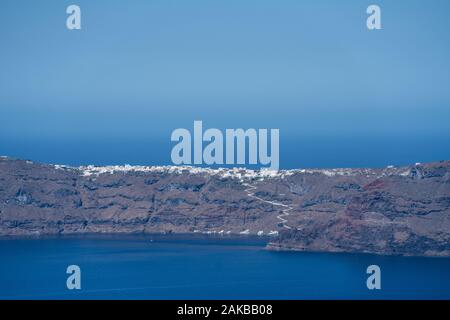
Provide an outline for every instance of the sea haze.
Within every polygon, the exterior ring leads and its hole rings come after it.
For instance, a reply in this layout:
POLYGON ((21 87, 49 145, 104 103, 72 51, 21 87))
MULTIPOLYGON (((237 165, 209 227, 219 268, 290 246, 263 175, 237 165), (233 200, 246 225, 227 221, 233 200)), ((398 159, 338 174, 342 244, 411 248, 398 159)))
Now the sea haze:
POLYGON ((423 258, 345 254, 277 252, 265 250, 266 238, 235 238, 204 236, 162 235, 94 235, 90 236, 64 236, 45 238, 4 238, 0 240, 0 299, 96 299, 100 298, 119 299, 339 299, 450 299, 450 258, 423 258), (372 292, 366 288, 366 267, 373 264, 380 265, 382 273, 382 290, 372 292), (66 287, 66 267, 73 264, 80 265, 82 277, 82 290, 69 291, 66 287))

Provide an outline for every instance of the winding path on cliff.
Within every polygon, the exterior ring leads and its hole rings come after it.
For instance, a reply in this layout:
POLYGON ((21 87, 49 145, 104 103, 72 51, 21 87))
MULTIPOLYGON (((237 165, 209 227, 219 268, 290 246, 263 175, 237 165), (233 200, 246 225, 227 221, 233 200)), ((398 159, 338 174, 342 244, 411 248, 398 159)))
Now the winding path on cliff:
POLYGON ((281 221, 281 222, 284 228, 288 229, 292 229, 292 227, 288 225, 287 226, 288 220, 284 217, 288 217, 290 213, 293 209, 293 207, 282 203, 281 202, 273 201, 266 200, 255 195, 255 192, 254 192, 257 188, 254 186, 247 183, 243 183, 243 186, 248 187, 245 190, 248 196, 258 200, 272 205, 275 206, 283 207, 282 213, 276 217, 281 221))

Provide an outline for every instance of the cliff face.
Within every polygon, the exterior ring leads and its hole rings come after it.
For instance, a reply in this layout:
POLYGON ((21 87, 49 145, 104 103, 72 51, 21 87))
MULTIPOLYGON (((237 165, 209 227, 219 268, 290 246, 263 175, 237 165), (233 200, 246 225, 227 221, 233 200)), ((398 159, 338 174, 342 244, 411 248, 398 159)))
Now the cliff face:
POLYGON ((262 171, 240 170, 217 170, 173 167, 84 167, 76 168, 37 164, 27 161, 0 158, 0 235, 25 235, 40 234, 109 232, 173 232, 188 233, 192 232, 271 235, 270 248, 315 251, 362 252, 413 255, 450 255, 450 161, 401 168, 367 169, 303 170, 281 171, 277 174, 262 171))

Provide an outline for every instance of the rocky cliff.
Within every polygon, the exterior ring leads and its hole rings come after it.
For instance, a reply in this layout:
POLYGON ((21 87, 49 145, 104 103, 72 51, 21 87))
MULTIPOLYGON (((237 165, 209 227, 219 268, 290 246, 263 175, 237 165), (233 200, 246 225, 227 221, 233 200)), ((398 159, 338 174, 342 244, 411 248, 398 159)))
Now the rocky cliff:
POLYGON ((87 167, 72 167, 40 164, 2 157, 0 161, 0 235, 33 235, 71 233, 152 233, 159 232, 271 235, 269 247, 278 250, 296 250, 439 256, 450 256, 450 161, 396 168, 376 169, 292 170, 275 172, 240 169, 207 169, 184 167, 137 167, 133 166, 87 167))

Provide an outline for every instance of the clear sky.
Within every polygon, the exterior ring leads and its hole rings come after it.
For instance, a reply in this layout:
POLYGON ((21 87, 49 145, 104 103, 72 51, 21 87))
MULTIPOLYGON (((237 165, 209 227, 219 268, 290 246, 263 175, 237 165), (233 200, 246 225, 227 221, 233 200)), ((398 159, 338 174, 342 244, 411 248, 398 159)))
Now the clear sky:
POLYGON ((48 162, 63 162, 71 164, 137 163, 146 164, 169 163, 171 150, 170 133, 177 128, 192 128, 194 120, 202 120, 205 127, 226 128, 280 128, 281 167, 379 166, 450 159, 450 1, 444 0, 341 0, 132 0, 96 0, 48 1, 1 0, 0 5, 0 154, 48 162), (370 31, 366 28, 366 7, 374 2, 382 9, 382 30, 370 31), (82 14, 82 29, 70 31, 66 27, 66 7, 71 4, 80 5, 82 14))

